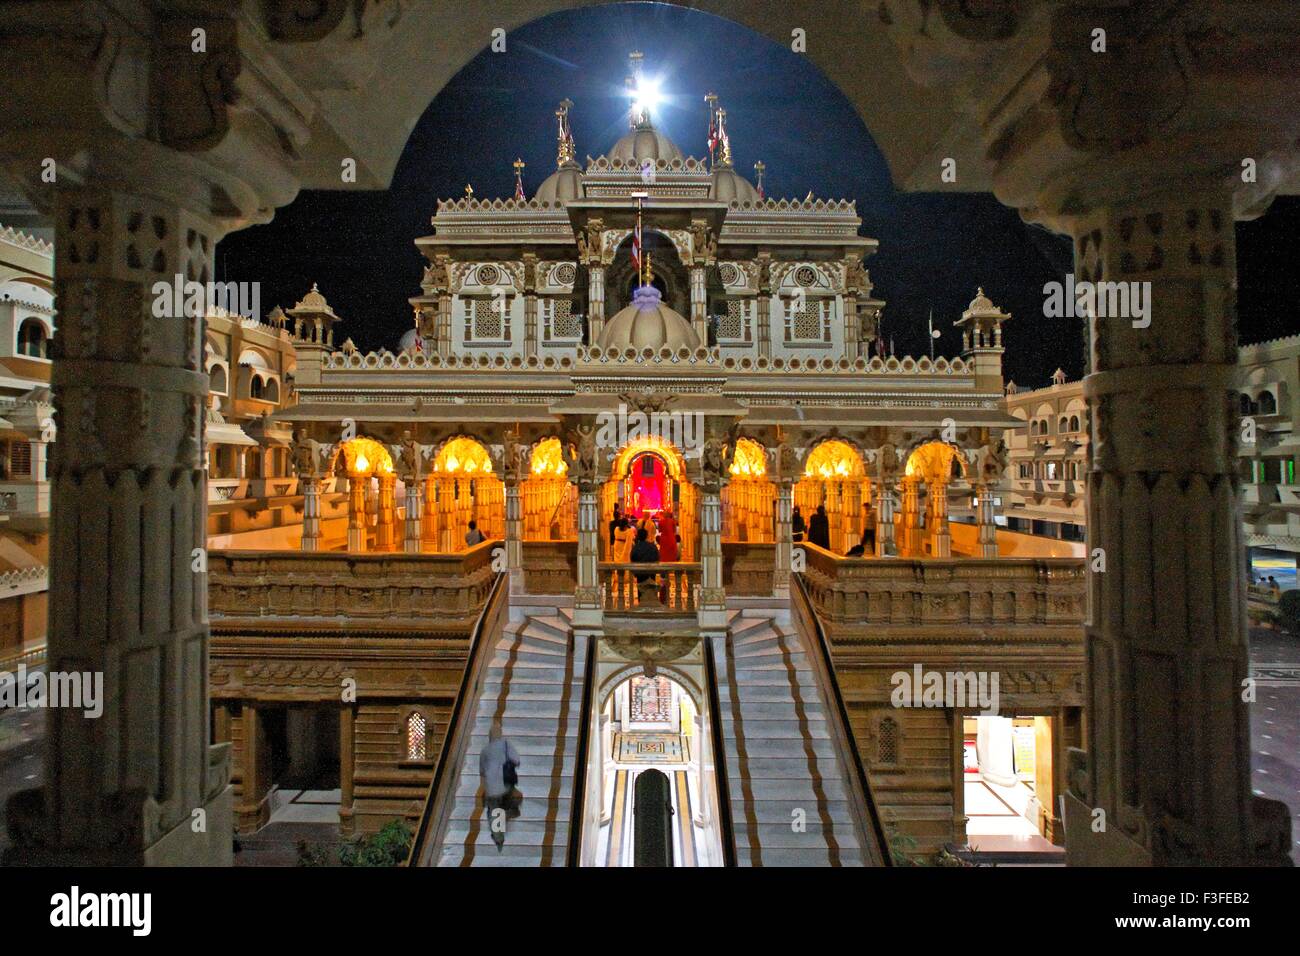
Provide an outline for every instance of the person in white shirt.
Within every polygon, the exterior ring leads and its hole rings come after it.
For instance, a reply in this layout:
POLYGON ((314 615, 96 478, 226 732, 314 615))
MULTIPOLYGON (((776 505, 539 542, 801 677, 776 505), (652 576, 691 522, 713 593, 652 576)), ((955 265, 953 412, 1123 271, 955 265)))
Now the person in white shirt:
POLYGON ((479 770, 484 793, 484 802, 490 833, 499 853, 503 850, 507 818, 518 815, 515 785, 506 781, 506 768, 509 763, 516 769, 521 762, 518 752, 504 736, 500 722, 496 721, 491 725, 488 742, 480 753, 479 770))

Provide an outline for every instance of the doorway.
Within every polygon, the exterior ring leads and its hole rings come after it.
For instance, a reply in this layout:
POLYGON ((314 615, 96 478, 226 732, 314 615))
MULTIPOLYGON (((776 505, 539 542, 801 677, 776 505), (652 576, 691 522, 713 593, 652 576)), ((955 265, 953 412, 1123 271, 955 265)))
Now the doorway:
POLYGON ((601 807, 598 838, 595 842, 595 865, 616 867, 644 865, 697 866, 721 866, 721 851, 712 829, 712 814, 702 782, 702 757, 707 746, 702 737, 706 725, 692 696, 679 682, 661 673, 635 675, 622 680, 606 698, 600 714, 601 740, 601 807))
POLYGON ((1052 769, 1053 740, 1052 718, 1040 716, 968 716, 963 718, 963 776, 967 842, 973 851, 991 853, 1060 853, 1044 831, 1054 798, 1052 769))

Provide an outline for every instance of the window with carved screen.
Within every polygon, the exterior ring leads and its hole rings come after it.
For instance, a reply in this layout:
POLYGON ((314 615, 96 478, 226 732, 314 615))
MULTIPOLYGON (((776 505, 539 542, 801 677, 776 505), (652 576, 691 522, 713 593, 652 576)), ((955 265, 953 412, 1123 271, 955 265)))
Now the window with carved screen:
POLYGON ((504 340, 506 336, 504 317, 505 311, 505 299, 474 299, 468 338, 475 340, 498 341, 504 340))
POLYGON ((885 717, 880 720, 877 735, 877 742, 876 763, 881 764, 895 764, 899 763, 900 745, 900 728, 897 720, 892 717, 885 717))
POLYGON ((829 314, 823 303, 813 299, 792 299, 786 301, 785 316, 786 341, 797 343, 826 343, 830 341, 830 331, 829 314))
POLYGON ((726 303, 726 313, 719 318, 717 335, 719 339, 729 339, 738 340, 747 338, 744 310, 744 303, 737 299, 729 299, 726 303))
POLYGON ((427 758, 427 725, 425 717, 416 711, 408 716, 406 723, 406 760, 423 760, 427 758))
POLYGON ((549 338, 566 339, 573 339, 580 338, 582 334, 581 319, 572 313, 572 301, 566 298, 554 300, 551 334, 549 338))

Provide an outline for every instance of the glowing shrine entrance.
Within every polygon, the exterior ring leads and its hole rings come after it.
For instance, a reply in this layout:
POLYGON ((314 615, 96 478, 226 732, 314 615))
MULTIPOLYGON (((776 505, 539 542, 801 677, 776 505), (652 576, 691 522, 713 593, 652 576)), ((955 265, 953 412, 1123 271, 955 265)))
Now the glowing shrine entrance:
POLYGON ((658 455, 648 452, 637 455, 630 463, 628 480, 625 485, 624 504, 625 512, 639 516, 647 512, 656 514, 674 503, 672 497, 673 485, 668 481, 664 461, 658 455))

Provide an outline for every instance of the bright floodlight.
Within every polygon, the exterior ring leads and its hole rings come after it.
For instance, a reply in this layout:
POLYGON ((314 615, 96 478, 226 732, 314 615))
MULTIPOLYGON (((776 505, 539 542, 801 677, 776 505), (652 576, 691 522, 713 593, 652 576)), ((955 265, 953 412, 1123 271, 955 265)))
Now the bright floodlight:
POLYGON ((634 103, 638 112, 651 112, 662 100, 659 81, 641 78, 633 92, 634 103))

